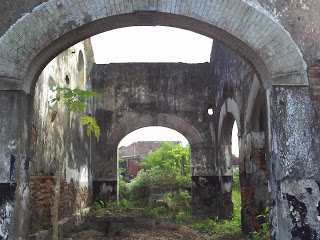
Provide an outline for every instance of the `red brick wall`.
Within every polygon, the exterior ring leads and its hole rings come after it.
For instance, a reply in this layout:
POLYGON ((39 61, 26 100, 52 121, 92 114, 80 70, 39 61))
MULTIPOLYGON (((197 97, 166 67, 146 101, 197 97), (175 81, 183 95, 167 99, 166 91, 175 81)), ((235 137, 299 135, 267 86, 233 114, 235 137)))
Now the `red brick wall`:
POLYGON ((54 189, 56 182, 56 176, 48 175, 41 173, 38 175, 30 177, 30 226, 32 231, 33 225, 40 225, 43 229, 47 229, 52 226, 52 211, 54 199, 54 189))
MULTIPOLYGON (((47 175, 41 172, 39 175, 35 175, 30 177, 30 231, 36 225, 41 226, 42 229, 47 229, 52 227, 52 220, 54 197, 54 190, 56 182, 56 175, 47 175)), ((88 188, 76 189, 73 179, 68 184, 64 179, 60 184, 59 216, 59 220, 64 218, 69 217, 79 210, 80 210, 88 206, 90 202, 90 196, 91 190, 88 188)))
MULTIPOLYGON (((137 160, 129 160, 128 163, 128 169, 129 179, 131 179, 136 176, 137 176, 137 173, 141 170, 140 166, 139 166, 136 164, 137 160)), ((138 162, 142 162, 141 160, 138 162)))
POLYGON ((317 127, 319 124, 319 116, 320 104, 319 106, 320 100, 320 65, 316 65, 314 66, 313 66, 308 69, 309 85, 311 95, 311 99, 315 112, 314 126, 317 127))
POLYGON ((253 186, 246 186, 241 188, 241 195, 242 205, 247 216, 250 219, 251 225, 255 231, 259 231, 259 222, 257 217, 258 215, 258 211, 256 206, 255 191, 255 187, 253 186))
POLYGON ((251 157, 255 165, 264 173, 267 182, 268 176, 268 172, 266 164, 265 156, 266 150, 265 152, 265 148, 260 148, 262 149, 252 149, 252 155, 251 157))

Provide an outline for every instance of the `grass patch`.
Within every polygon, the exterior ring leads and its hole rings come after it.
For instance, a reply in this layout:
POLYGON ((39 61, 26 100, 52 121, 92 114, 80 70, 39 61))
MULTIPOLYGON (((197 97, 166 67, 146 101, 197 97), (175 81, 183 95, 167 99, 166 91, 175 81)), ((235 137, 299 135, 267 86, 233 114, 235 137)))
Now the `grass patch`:
MULTIPOLYGON (((239 167, 233 167, 233 184, 232 199, 234 206, 234 212, 231 220, 213 219, 196 219, 191 217, 190 196, 188 191, 179 191, 179 193, 174 194, 170 192, 164 195, 163 198, 169 206, 165 207, 164 206, 153 208, 146 204, 144 200, 140 201, 130 201, 124 198, 123 198, 117 203, 113 202, 105 203, 101 201, 95 202, 93 209, 96 215, 133 215, 139 217, 155 218, 156 221, 173 223, 177 224, 181 224, 204 234, 212 239, 234 240, 235 239, 239 240, 250 239, 250 237, 243 234, 241 230, 241 197, 239 177, 239 167)), ((270 239, 268 224, 265 224, 259 232, 252 233, 252 239, 257 239, 261 240, 270 239)), ((267 211, 266 213, 263 217, 267 216, 267 211)))

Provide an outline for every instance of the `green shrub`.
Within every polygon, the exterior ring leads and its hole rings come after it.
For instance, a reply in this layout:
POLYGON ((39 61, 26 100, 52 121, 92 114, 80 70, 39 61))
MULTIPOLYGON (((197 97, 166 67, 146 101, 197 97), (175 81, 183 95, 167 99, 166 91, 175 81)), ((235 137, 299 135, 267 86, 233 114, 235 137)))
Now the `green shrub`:
POLYGON ((265 218, 263 219, 267 222, 261 224, 259 232, 252 232, 253 238, 253 239, 258 240, 265 240, 270 239, 270 235, 269 218, 269 206, 267 206, 265 210, 265 213, 257 216, 259 218, 265 218))
POLYGON ((187 212, 191 212, 191 208, 190 203, 191 197, 188 191, 186 190, 184 190, 184 191, 180 189, 178 193, 173 192, 169 192, 165 194, 164 195, 164 199, 167 203, 169 208, 172 212, 177 212, 182 211, 187 212))
POLYGON ((141 166, 142 170, 138 172, 136 178, 129 183, 124 183, 120 181, 120 187, 119 192, 121 197, 129 197, 130 200, 140 200, 145 203, 148 201, 150 191, 150 187, 155 186, 187 187, 191 185, 190 164, 190 150, 189 146, 185 147, 179 144, 175 145, 170 142, 163 142, 158 150, 150 154, 150 157, 144 158, 144 162, 139 164, 141 166))
POLYGON ((106 207, 106 204, 101 200, 96 201, 94 202, 92 208, 90 208, 94 211, 96 211, 106 207))
POLYGON ((124 180, 120 179, 119 180, 119 198, 120 200, 125 199, 129 199, 130 195, 130 192, 128 182, 127 184, 124 180))

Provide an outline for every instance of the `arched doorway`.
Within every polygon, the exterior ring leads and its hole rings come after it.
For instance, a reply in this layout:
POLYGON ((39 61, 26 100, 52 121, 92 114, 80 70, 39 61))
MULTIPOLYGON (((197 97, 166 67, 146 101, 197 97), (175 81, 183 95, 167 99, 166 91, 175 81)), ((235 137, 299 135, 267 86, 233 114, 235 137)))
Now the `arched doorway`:
MULTIPOLYGON (((99 32, 129 25, 168 25, 188 29, 215 38, 241 55, 254 66, 264 91, 266 90, 266 99, 275 103, 267 108, 268 130, 268 150, 275 153, 274 159, 283 159, 283 156, 278 154, 278 147, 284 141, 270 141, 271 137, 288 139, 288 135, 276 130, 281 124, 276 122, 276 118, 270 112, 282 109, 283 105, 277 105, 279 101, 292 92, 282 85, 293 85, 304 86, 308 85, 305 72, 305 65, 299 50, 287 32, 271 18, 254 6, 249 4, 245 1, 239 1, 236 6, 231 0, 222 3, 210 1, 202 5, 198 2, 189 2, 182 4, 167 2, 154 1, 150 3, 146 1, 136 1, 128 3, 120 1, 114 4, 91 2, 75 5, 68 1, 52 1, 45 3, 31 13, 26 15, 15 24, 1 39, 1 68, 2 90, 12 90, 16 92, 2 92, 3 102, 13 106, 15 110, 8 114, 3 114, 2 122, 10 122, 10 127, 4 132, 4 136, 14 139, 14 152, 7 151, 7 147, 12 145, 8 139, 4 138, 1 150, 5 154, 6 160, 13 153, 18 156, 18 162, 30 154, 28 137, 31 133, 29 108, 33 96, 25 94, 32 93, 39 74, 47 63, 61 52, 77 42, 99 32), (271 86, 278 86, 275 95, 271 94, 273 90, 271 86), (19 134, 13 133, 12 129, 20 129, 19 134), (231 10, 234 14, 228 14, 231 10), (256 20, 259 24, 255 25, 256 20)), ((292 171, 294 164, 289 166, 281 166, 279 171, 285 173, 280 176, 275 176, 272 182, 273 199, 277 199, 279 193, 276 186, 279 178, 282 182, 286 171, 292 171)), ((292 149, 285 149, 291 155, 310 158, 309 153, 300 148, 292 149)), ((304 136, 303 130, 296 127, 296 136, 304 136)), ((22 186, 26 179, 20 174, 18 181, 22 186)), ((16 212, 23 207, 23 203, 16 203, 16 212)), ((307 113, 297 120, 302 121, 307 117, 307 113)), ((311 141, 305 139, 308 143, 306 149, 311 147, 311 141)), ((305 175, 311 171, 306 170, 305 175)), ((291 161, 296 161, 292 156, 291 161)), ((278 221, 276 216, 273 221, 278 221)), ((297 98, 292 102, 298 102, 297 98)), ((305 165, 305 169, 311 168, 305 165)), ((284 185, 290 184, 284 181, 284 185)), ((301 94, 306 94, 302 90, 301 94)))

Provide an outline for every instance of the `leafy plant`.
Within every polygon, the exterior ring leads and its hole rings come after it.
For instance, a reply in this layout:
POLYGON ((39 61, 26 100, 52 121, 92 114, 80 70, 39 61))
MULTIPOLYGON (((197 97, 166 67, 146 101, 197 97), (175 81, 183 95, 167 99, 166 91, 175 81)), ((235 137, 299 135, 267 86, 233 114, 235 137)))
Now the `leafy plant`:
POLYGON ((128 160, 126 159, 119 158, 119 169, 118 167, 119 178, 124 179, 122 180, 128 181, 128 179, 124 176, 127 174, 128 168, 128 160))
POLYGON ((106 205, 105 204, 102 200, 98 200, 100 201, 96 201, 93 203, 92 210, 95 211, 96 211, 100 209, 105 208, 106 205))
MULTIPOLYGON (((52 103, 56 102, 63 101, 64 106, 68 108, 70 112, 72 112, 79 111, 85 115, 81 118, 81 125, 87 125, 87 134, 89 137, 93 131, 97 139, 97 141, 99 141, 100 133, 100 129, 96 122, 95 118, 94 118, 89 115, 84 114, 84 110, 88 107, 85 102, 86 101, 91 97, 100 98, 99 94, 95 92, 77 89, 77 88, 73 89, 67 88, 57 88, 52 91, 54 91, 63 92, 62 96, 63 97, 59 96, 49 101, 52 103)), ((54 120, 57 114, 57 111, 55 110, 52 115, 51 121, 55 121, 54 120)))
POLYGON ((260 230, 257 232, 252 232, 253 238, 254 239, 265 240, 270 239, 270 234, 269 219, 269 207, 268 205, 265 209, 265 213, 257 216, 259 218, 264 218, 265 222, 260 225, 260 230))

